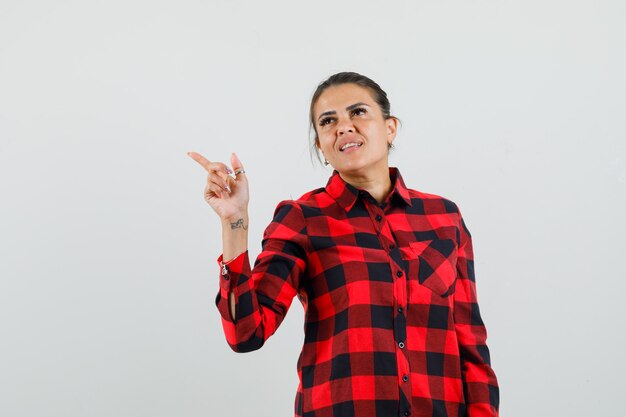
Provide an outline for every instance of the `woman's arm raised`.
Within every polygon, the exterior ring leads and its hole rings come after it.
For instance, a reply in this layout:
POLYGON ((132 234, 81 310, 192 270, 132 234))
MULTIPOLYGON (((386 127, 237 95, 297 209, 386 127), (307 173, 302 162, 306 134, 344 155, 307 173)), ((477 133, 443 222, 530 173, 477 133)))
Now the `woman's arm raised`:
POLYGON ((248 250, 248 183, 241 163, 233 153, 231 159, 236 181, 228 174, 232 172, 225 164, 210 161, 198 154, 190 153, 191 157, 203 166, 209 173, 205 194, 205 198, 221 219, 224 250, 217 260, 220 266, 219 290, 215 300, 228 344, 236 352, 247 352, 259 349, 281 324, 301 286, 300 281, 305 278, 309 246, 306 223, 302 209, 298 203, 292 200, 284 200, 278 203, 272 220, 263 232, 262 249, 251 268, 248 250))
MULTIPOLYGON (((208 173, 207 183, 204 192, 205 201, 213 208, 220 218, 222 225, 223 257, 225 261, 233 259, 247 250, 248 244, 248 229, 249 219, 248 214, 249 192, 247 177, 243 171, 243 166, 233 151, 231 155, 231 164, 233 170, 223 163, 210 161, 200 154, 193 152, 188 152, 189 156, 201 165, 208 173), (231 176, 234 169, 235 179, 231 176)), ((235 305, 234 294, 230 293, 229 299, 231 316, 235 319, 235 305)))

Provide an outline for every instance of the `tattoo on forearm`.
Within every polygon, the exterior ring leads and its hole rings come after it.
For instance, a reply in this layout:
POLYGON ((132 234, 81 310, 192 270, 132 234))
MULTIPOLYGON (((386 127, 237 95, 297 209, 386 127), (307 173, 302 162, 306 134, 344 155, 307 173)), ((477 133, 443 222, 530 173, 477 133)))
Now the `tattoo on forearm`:
POLYGON ((231 229, 244 228, 242 229, 247 230, 248 226, 246 225, 244 225, 244 219, 242 218, 240 219, 239 219, 235 222, 231 222, 230 225, 231 225, 231 229))

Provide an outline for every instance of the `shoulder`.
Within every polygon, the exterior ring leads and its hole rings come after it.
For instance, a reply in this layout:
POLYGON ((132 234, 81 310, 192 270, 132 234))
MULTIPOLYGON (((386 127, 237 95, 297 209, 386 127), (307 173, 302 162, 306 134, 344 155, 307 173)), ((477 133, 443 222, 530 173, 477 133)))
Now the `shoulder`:
POLYGON ((302 210, 296 200, 286 199, 278 202, 274 211, 272 219, 270 223, 265 229, 263 233, 263 240, 271 237, 289 240, 293 240, 306 232, 306 226, 302 210))
POLYGON ((460 214, 459 205, 451 199, 445 196, 438 194, 423 191, 409 188, 407 188, 412 202, 417 201, 424 205, 425 214, 429 214, 427 211, 434 210, 440 214, 444 213, 455 214, 460 214))
POLYGON ((274 212, 274 220, 280 221, 290 213, 292 217, 296 215, 303 219, 303 218, 307 216, 303 215, 312 209, 319 208, 318 195, 324 192, 326 188, 322 187, 306 192, 296 199, 285 199, 278 202, 274 212))
POLYGON ((323 215, 324 211, 323 208, 328 206, 332 201, 328 201, 330 197, 326 192, 324 186, 316 189, 308 191, 296 199, 288 199, 280 201, 277 206, 276 211, 277 213, 279 209, 286 210, 290 210, 285 207, 295 208, 302 214, 305 219, 312 216, 323 215))

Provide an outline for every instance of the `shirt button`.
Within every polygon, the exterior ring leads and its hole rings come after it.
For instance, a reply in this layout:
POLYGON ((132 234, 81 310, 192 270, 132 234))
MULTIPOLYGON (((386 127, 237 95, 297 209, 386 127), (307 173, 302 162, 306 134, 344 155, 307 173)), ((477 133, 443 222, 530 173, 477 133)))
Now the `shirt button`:
POLYGON ((398 345, 401 349, 405 347, 405 346, 404 342, 399 342, 398 345))
POLYGON ((404 274, 403 273, 402 271, 397 271, 396 275, 398 276, 396 277, 400 277, 404 274))
POLYGON ((402 379, 405 383, 406 382, 408 381, 408 376, 405 374, 406 375, 403 375, 402 379))
POLYGON ((377 216, 376 214, 376 219, 377 221, 381 221, 382 219, 382 217, 379 213, 377 216))
POLYGON ((404 411, 404 416, 409 416, 410 414, 411 413, 407 410, 404 411))
POLYGON ((401 307, 399 307, 398 310, 399 313, 402 313, 403 312, 403 308, 401 307))

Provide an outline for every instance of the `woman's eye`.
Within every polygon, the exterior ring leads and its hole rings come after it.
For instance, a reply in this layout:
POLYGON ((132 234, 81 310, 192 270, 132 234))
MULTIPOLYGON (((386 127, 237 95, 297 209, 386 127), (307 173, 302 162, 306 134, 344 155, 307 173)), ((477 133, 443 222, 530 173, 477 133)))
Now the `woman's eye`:
MULTIPOLYGON (((333 121, 333 118, 329 117, 325 118, 323 118, 319 123, 320 126, 324 126, 328 124, 333 121)), ((359 115, 363 113, 366 113, 366 109, 362 108, 357 108, 353 110, 352 109, 352 114, 355 115, 359 115)))

